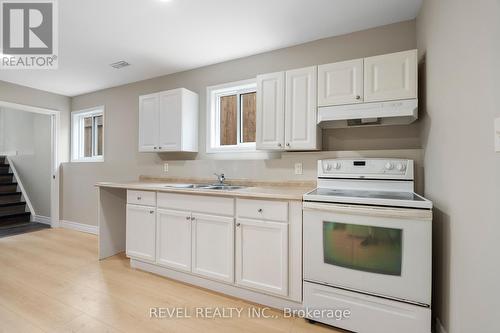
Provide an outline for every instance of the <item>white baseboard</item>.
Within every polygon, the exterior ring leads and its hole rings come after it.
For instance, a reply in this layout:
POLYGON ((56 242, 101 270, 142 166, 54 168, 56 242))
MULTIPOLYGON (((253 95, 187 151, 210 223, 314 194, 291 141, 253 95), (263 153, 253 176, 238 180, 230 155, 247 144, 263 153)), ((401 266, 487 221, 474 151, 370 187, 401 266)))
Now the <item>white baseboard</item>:
POLYGON ((78 231, 97 235, 98 233, 98 226, 94 226, 86 224, 80 223, 64 220, 60 220, 60 227, 78 231))
POLYGON ((34 217, 33 215, 33 222, 36 222, 44 224, 51 225, 51 218, 49 217, 39 215, 35 215, 34 217))
POLYGON ((447 333, 447 332, 443 326, 439 318, 436 317, 435 324, 435 328, 436 332, 434 333, 447 333))

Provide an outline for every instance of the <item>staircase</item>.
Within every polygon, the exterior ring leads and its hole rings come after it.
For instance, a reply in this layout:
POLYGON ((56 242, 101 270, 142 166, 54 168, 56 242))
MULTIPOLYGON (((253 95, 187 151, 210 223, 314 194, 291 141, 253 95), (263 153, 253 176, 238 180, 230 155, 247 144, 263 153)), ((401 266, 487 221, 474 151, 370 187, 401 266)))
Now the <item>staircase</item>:
POLYGON ((10 172, 10 167, 4 156, 0 156, 0 228, 4 229, 7 227, 19 226, 30 222, 31 217, 31 213, 26 211, 26 203, 22 199, 22 193, 18 191, 18 186, 14 174, 10 172))

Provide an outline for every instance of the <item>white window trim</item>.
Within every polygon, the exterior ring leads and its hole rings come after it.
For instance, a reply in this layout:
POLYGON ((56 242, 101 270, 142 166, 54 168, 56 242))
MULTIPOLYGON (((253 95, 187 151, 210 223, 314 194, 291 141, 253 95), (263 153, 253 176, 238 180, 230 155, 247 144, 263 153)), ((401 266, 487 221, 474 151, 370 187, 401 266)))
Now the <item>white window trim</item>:
POLYGON ((105 105, 100 105, 102 106, 98 106, 86 109, 71 112, 71 162, 104 162, 105 148, 104 150, 105 144, 105 105), (102 150, 102 156, 84 157, 78 157, 78 152, 83 148, 83 144, 80 139, 82 135, 80 131, 81 127, 76 124, 82 114, 89 116, 98 115, 102 114, 103 131, 102 136, 103 145, 102 150), (76 127, 79 131, 74 131, 76 127))
MULTIPOLYGON (((240 153, 242 152, 253 153, 257 152, 255 143, 240 143, 239 145, 223 146, 218 145, 218 141, 220 137, 219 118, 219 106, 217 102, 219 97, 236 94, 236 93, 255 92, 256 90, 256 79, 248 79, 250 80, 245 80, 233 82, 207 87, 207 123, 206 146, 206 153, 240 153)), ((238 128, 238 139, 240 136, 240 128, 238 128)), ((240 124, 239 116, 238 112, 238 124, 240 124)), ((237 101, 238 105, 241 101, 237 101)))

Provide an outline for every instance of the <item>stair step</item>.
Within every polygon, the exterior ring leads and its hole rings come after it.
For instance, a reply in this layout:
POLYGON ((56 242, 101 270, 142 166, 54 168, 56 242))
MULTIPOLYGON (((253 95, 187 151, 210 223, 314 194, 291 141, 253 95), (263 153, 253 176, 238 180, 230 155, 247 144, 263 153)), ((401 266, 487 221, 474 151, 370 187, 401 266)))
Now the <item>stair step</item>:
POLYGON ((10 170, 9 172, 10 166, 7 164, 0 164, 0 174, 6 174, 10 172, 10 170))
POLYGON ((26 202, 12 202, 10 203, 0 203, 0 214, 5 213, 21 213, 26 211, 26 202))
POLYGON ((11 182, 9 183, 0 183, 0 193, 8 193, 17 192, 17 188, 18 184, 16 183, 11 182))
POLYGON ((13 178, 13 173, 7 173, 5 174, 0 174, 0 183, 8 183, 12 182, 13 178))
POLYGON ((2 226, 24 222, 28 222, 30 221, 31 213, 29 212, 24 212, 22 213, 13 213, 2 215, 0 215, 0 226, 2 226))
POLYGON ((19 202, 21 198, 22 193, 20 192, 13 192, 11 193, 0 193, 0 204, 3 203, 12 203, 19 202))

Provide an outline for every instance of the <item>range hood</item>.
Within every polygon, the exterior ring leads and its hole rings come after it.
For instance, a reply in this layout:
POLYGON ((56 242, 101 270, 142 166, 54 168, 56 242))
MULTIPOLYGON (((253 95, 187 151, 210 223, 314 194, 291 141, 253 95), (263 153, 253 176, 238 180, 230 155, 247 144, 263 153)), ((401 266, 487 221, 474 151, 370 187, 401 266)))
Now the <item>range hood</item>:
POLYGON ((400 125, 409 124, 418 119, 418 99, 409 99, 393 101, 365 103, 346 105, 318 107, 318 124, 323 128, 337 128, 385 125, 400 125))

